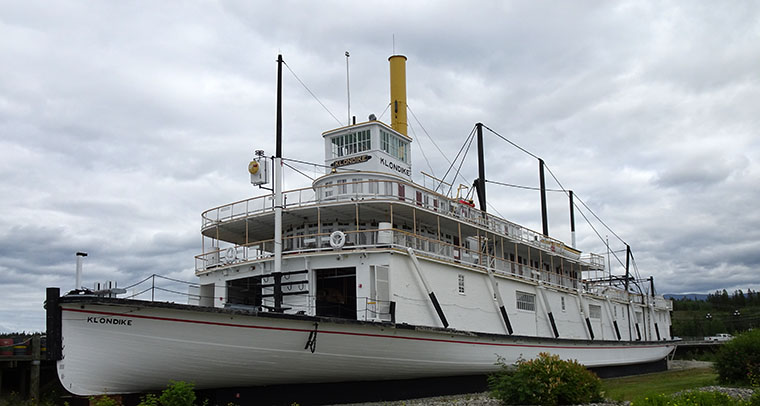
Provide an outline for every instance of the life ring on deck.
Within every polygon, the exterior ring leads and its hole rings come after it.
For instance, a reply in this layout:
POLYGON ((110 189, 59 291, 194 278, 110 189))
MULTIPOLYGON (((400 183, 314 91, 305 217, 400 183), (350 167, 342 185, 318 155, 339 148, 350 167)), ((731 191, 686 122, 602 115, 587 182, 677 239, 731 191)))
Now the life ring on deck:
POLYGON ((331 233, 329 240, 331 247, 336 248, 341 248, 345 245, 346 238, 345 234, 341 231, 340 230, 336 230, 331 233))
POLYGON ((236 258, 236 254, 237 254, 235 247, 231 247, 226 250, 225 255, 226 260, 228 263, 232 263, 236 258))

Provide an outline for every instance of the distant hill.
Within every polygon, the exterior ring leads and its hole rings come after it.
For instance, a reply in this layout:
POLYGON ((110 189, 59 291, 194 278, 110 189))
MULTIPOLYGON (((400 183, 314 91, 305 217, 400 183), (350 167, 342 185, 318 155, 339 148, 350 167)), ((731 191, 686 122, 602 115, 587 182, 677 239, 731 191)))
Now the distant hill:
POLYGON ((664 298, 669 299, 677 300, 684 299, 699 300, 703 301, 707 300, 708 294, 664 294, 664 298))

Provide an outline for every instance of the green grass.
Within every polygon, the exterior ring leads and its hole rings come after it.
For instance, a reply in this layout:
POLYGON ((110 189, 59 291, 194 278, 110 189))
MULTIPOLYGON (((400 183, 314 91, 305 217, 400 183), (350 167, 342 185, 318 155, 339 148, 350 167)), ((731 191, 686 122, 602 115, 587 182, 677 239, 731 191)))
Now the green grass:
POLYGON ((700 368, 696 369, 679 370, 618 378, 603 379, 604 396, 609 399, 620 401, 633 401, 658 394, 671 394, 684 390, 717 384, 717 375, 712 368, 700 368))

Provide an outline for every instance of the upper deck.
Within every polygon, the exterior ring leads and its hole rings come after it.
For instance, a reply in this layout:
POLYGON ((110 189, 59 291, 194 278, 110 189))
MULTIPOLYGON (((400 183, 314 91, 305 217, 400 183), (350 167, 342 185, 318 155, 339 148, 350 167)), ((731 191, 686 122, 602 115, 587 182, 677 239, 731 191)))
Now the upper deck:
MULTIPOLYGON (((340 172, 320 178, 322 185, 284 192, 283 237, 284 255, 334 249, 328 243, 330 233, 338 229, 346 234, 347 248, 370 248, 388 245, 380 235, 387 231, 396 246, 415 248, 422 255, 473 265, 490 263, 493 268, 523 272, 543 271, 576 279, 580 271, 605 269, 602 257, 592 254, 582 258, 579 251, 560 241, 455 200, 419 185, 399 179, 366 179, 368 172, 340 172)), ((205 253, 197 257, 196 270, 200 272, 226 264, 271 256, 274 219, 273 195, 264 195, 213 208, 203 213, 202 235, 212 239, 212 247, 204 247, 205 253), (231 247, 235 258, 223 258, 231 247), (220 246, 219 241, 229 243, 220 246)))

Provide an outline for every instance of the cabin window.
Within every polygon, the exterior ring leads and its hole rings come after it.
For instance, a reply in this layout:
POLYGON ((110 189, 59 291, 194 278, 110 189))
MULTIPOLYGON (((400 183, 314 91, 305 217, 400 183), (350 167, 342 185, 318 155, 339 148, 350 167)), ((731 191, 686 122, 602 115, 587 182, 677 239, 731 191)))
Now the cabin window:
POLYGON ((589 304, 589 317, 595 319, 601 319, 601 306, 597 305, 589 304))
POLYGON ((331 197, 333 194, 333 189, 331 186, 333 182, 329 181, 331 182, 325 182, 324 193, 325 198, 331 197))
POLYGON ((344 134, 333 137, 331 141, 332 149, 332 157, 336 158, 361 152, 371 150, 371 144, 370 131, 368 130, 361 131, 344 134))
POLYGON ((535 294, 532 294, 524 292, 516 291, 516 307, 520 310, 535 311, 535 294))
POLYGON ((373 180, 370 180, 368 184, 370 194, 378 194, 378 182, 373 180))
POLYGON ((341 180, 337 180, 338 190, 338 194, 345 194, 347 193, 347 189, 346 180, 344 179, 339 179, 341 180))
POLYGON ((613 309, 614 317, 617 318, 617 306, 614 306, 613 304, 613 309))
POLYGON ((458 293, 463 294, 465 293, 464 276, 465 275, 459 274, 458 277, 458 293))
POLYGON ((383 130, 380 130, 381 138, 381 149, 390 155, 406 163, 409 163, 409 143, 403 140, 398 137, 383 130))
POLYGON ((561 296, 561 309, 564 313, 566 310, 565 299, 564 295, 562 298, 561 296))
POLYGON ((356 178, 352 179, 352 192, 355 193, 363 193, 363 186, 362 179, 359 179, 356 178))

